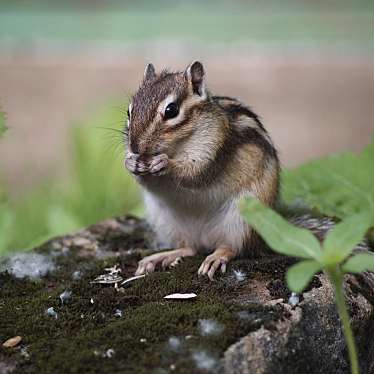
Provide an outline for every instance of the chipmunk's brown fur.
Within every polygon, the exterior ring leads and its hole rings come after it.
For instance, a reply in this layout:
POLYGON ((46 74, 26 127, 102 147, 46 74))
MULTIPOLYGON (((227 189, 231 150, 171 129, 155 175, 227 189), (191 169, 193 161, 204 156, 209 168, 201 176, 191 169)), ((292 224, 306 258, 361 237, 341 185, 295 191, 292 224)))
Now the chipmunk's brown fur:
POLYGON ((251 229, 242 219, 237 207, 238 198, 249 195, 255 196, 265 204, 273 207, 277 203, 279 184, 279 163, 276 151, 258 116, 237 100, 229 97, 212 96, 206 88, 204 68, 200 62, 193 62, 185 71, 173 73, 164 71, 157 75, 152 64, 147 66, 143 80, 129 107, 126 166, 135 176, 144 189, 145 199, 149 220, 158 235, 159 240, 178 250, 163 252, 147 257, 140 262, 137 274, 153 271, 157 265, 168 266, 178 257, 189 256, 201 250, 215 251, 204 261, 199 270, 199 274, 207 274, 211 279, 218 268, 225 272, 227 262, 244 250, 250 254, 256 250, 255 246, 257 239, 251 229))

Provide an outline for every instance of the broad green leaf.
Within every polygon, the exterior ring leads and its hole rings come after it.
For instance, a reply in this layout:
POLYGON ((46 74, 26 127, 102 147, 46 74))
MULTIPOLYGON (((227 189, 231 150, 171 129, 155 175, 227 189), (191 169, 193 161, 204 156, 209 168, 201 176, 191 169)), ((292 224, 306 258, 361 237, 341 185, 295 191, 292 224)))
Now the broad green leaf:
POLYGON ((303 291, 307 286, 314 275, 318 272, 322 270, 321 264, 313 260, 306 260, 298 263, 290 267, 286 275, 287 283, 289 288, 294 292, 299 293, 303 291))
POLYGON ((374 136, 372 142, 359 154, 349 152, 333 155, 317 160, 312 161, 292 170, 284 170, 282 174, 282 196, 286 204, 298 204, 302 203, 326 215, 331 216, 338 217, 342 219, 369 209, 374 210, 374 174, 373 170, 374 160, 374 136))
POLYGON ((242 204, 242 212, 245 219, 262 237, 269 246, 275 251, 285 255, 309 259, 314 259, 319 260, 322 254, 320 244, 313 234, 307 230, 295 227, 281 216, 270 208, 266 207, 257 200, 253 199, 246 199, 242 204))
POLYGON ((365 212, 350 217, 338 224, 328 233, 323 245, 324 250, 323 257, 325 263, 330 264, 335 264, 339 263, 352 253, 353 249, 361 242, 370 226, 374 223, 372 212, 365 212))
POLYGON ((2 136, 7 129, 5 122, 5 113, 1 112, 0 113, 0 137, 2 136))
POLYGON ((363 254, 359 254, 355 255, 347 260, 347 261, 342 267, 343 272, 348 273, 360 273, 366 271, 374 271, 374 253, 361 253, 363 254))

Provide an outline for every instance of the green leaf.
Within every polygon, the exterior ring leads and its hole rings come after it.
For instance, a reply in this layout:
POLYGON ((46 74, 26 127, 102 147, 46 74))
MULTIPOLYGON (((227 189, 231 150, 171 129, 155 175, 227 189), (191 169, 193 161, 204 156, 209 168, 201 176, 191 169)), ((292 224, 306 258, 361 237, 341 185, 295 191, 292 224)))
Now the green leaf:
POLYGON ((4 134, 7 129, 5 122, 5 114, 4 112, 0 112, 0 137, 4 134))
POLYGON ((374 175, 373 171, 374 159, 374 136, 371 143, 360 153, 355 153, 347 152, 333 155, 309 162, 293 170, 284 170, 282 173, 282 197, 286 204, 292 205, 301 203, 315 209, 321 213, 330 216, 338 217, 342 219, 369 209, 374 210, 374 175))
POLYGON ((366 271, 374 271, 374 254, 372 253, 361 253, 363 254, 358 254, 353 256, 347 260, 347 261, 342 267, 343 272, 348 273, 360 273, 366 271))
POLYGON ((291 224, 281 216, 271 209, 265 206, 254 198, 244 200, 242 208, 242 212, 245 219, 262 237, 271 248, 277 252, 285 255, 303 258, 320 260, 322 254, 321 248, 317 239, 310 231, 296 227, 291 224))
POLYGON ((338 224, 328 233, 323 245, 324 251, 323 256, 324 262, 331 265, 340 263, 351 254, 356 245, 360 243, 373 222, 373 214, 370 212, 366 212, 354 215, 346 219, 342 222, 338 224))
POLYGON ((307 286, 314 275, 322 269, 322 265, 313 260, 306 260, 298 263, 289 268, 286 275, 287 283, 289 288, 294 292, 299 293, 303 291, 307 286))

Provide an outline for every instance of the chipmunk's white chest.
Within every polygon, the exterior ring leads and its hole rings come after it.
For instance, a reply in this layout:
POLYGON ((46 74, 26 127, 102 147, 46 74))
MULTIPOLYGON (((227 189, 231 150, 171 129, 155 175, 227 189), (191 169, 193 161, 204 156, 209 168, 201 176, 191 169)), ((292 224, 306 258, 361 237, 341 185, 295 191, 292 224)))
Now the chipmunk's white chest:
POLYGON ((249 229, 247 224, 243 220, 237 207, 236 200, 232 197, 223 196, 218 189, 198 191, 177 190, 172 186, 168 188, 158 189, 149 189, 144 192, 145 203, 149 222, 154 228, 157 234, 158 240, 162 245, 171 248, 183 246, 189 246, 199 250, 212 250, 222 245, 228 246, 240 252, 249 229))

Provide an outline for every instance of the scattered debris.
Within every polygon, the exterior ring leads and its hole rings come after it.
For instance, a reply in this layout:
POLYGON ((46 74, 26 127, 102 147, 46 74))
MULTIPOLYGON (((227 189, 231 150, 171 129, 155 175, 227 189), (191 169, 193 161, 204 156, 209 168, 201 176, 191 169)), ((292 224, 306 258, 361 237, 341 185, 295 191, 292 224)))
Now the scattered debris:
POLYGON ((122 270, 122 269, 118 267, 120 265, 116 264, 114 266, 109 268, 105 268, 104 270, 110 274, 117 274, 123 271, 122 270))
POLYGON ((144 275, 134 276, 129 278, 123 281, 121 284, 124 285, 128 283, 138 279, 143 278, 147 275, 146 274, 142 274, 144 275))
POLYGON ((24 253, 19 253, 9 257, 4 258, 0 263, 0 272, 4 272, 7 271, 15 277, 20 279, 25 278, 36 279, 45 276, 46 274, 55 270, 55 262, 50 258, 52 257, 32 252, 26 252, 24 253))
POLYGON ((118 318, 122 317, 122 310, 118 309, 115 309, 114 316, 116 317, 120 317, 118 318))
POLYGON ((72 295, 72 291, 66 290, 64 292, 60 294, 59 298, 60 298, 62 304, 67 304, 70 300, 72 295))
POLYGON ((111 348, 103 352, 98 351, 100 350, 94 350, 93 352, 95 356, 100 356, 104 358, 112 358, 114 356, 115 352, 115 350, 111 348))
POLYGON ((165 296, 164 295, 164 299, 171 299, 176 300, 191 299, 196 297, 198 296, 194 293, 174 293, 176 294, 172 294, 165 296))
POLYGON ((58 318, 58 314, 57 313, 54 309, 55 308, 51 307, 47 309, 46 314, 50 316, 55 318, 56 319, 58 318))
POLYGON ((118 267, 118 263, 112 267, 103 269, 109 274, 104 274, 100 275, 94 279, 91 283, 110 284, 115 284, 115 285, 123 280, 123 277, 118 274, 121 273, 122 269, 118 267))
POLYGON ((199 326, 200 334, 203 336, 213 335, 217 335, 223 332, 224 328, 224 326, 212 319, 199 319, 199 326))
POLYGON ((238 270, 234 269, 233 271, 233 275, 234 279, 238 282, 242 282, 247 279, 247 274, 241 270, 239 268, 238 270))
POLYGON ((169 349, 175 352, 179 351, 182 346, 182 342, 181 339, 175 336, 171 336, 168 340, 168 345, 169 349))
POLYGON ((113 357, 115 353, 114 349, 109 349, 105 352, 105 356, 103 357, 107 357, 109 358, 113 357))
POLYGON ((289 296, 288 302, 291 306, 295 306, 299 304, 300 300, 298 295, 296 293, 292 292, 290 298, 289 296))
POLYGON ((15 336, 5 341, 2 345, 6 348, 12 348, 16 346, 21 342, 22 338, 21 336, 15 336))
POLYGON ((197 351, 192 354, 192 357, 197 367, 197 368, 205 370, 214 370, 217 364, 217 360, 212 356, 205 351, 197 351))
POLYGON ((120 275, 116 274, 104 274, 97 277, 92 281, 89 283, 93 284, 97 283, 102 284, 115 284, 121 282, 123 279, 120 275))

